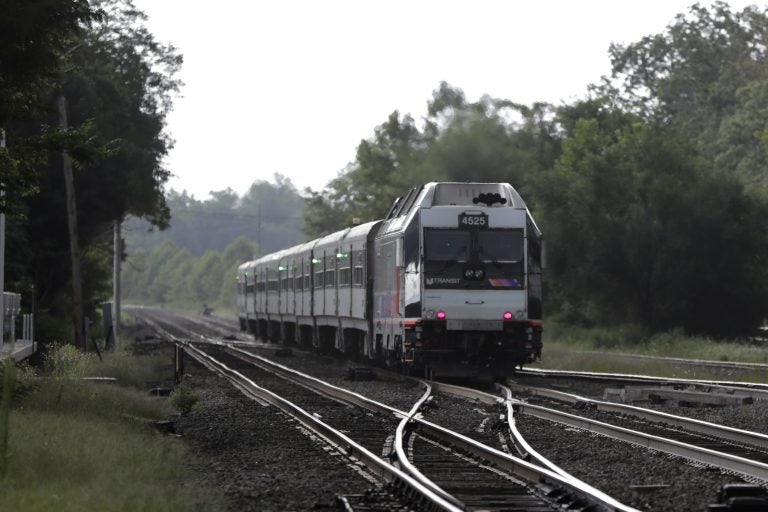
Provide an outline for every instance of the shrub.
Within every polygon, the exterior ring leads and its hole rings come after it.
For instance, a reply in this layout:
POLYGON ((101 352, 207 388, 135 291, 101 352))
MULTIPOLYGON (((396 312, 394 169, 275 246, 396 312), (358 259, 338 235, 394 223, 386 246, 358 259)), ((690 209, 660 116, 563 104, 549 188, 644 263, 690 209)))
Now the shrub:
POLYGON ((182 414, 186 414, 194 410, 199 409, 202 405, 198 396, 194 394, 190 388, 182 384, 182 385, 177 386, 170 396, 170 403, 182 414))
POLYGON ((85 377, 94 363, 95 356, 79 351, 74 345, 62 345, 54 343, 48 347, 48 350, 44 357, 44 365, 47 372, 54 378, 75 379, 85 377))

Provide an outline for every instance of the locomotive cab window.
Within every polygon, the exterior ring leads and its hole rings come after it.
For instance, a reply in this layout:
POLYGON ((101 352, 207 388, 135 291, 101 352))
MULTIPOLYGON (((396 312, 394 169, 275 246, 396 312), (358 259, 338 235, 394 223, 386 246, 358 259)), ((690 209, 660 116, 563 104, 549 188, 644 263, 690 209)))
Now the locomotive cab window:
POLYGON ((523 260, 523 252, 524 242, 522 229, 496 229, 492 230, 479 231, 477 234, 478 240, 479 256, 482 261, 495 262, 519 262, 523 260))
POLYGON ((425 259, 432 261, 454 261, 463 262, 468 261, 470 252, 470 233, 467 231, 462 231, 446 229, 435 229, 431 230, 425 230, 425 259))

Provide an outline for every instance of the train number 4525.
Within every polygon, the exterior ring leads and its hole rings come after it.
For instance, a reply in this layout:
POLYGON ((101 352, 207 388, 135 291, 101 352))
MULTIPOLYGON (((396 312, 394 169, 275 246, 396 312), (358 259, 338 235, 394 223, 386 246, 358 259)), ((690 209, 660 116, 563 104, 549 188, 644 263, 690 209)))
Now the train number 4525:
POLYGON ((459 215, 459 225, 465 227, 471 227, 484 228, 488 226, 488 218, 487 214, 483 213, 463 213, 459 215))

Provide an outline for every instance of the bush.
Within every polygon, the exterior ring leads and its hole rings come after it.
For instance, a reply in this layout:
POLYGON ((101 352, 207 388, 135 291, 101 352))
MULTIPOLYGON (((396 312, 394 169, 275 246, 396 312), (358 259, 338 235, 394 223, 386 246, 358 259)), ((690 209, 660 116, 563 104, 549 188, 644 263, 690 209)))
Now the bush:
POLYGON ((199 409, 202 405, 198 396, 193 393, 190 388, 182 384, 182 385, 177 386, 170 396, 170 403, 182 414, 186 414, 194 410, 199 409))
POLYGON ((44 358, 44 366, 46 371, 54 378, 75 379, 85 377, 95 362, 95 356, 87 353, 82 352, 72 345, 62 345, 55 343, 49 346, 44 358))

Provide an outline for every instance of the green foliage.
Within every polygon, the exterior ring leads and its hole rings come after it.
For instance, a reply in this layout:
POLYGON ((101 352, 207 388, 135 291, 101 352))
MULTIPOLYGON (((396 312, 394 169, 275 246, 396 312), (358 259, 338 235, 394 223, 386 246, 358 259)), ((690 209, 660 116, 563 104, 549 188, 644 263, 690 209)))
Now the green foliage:
MULTIPOLYGON (((542 364, 543 368, 609 372, 637 373, 650 375, 719 380, 725 379, 720 370, 708 368, 702 365, 680 365, 667 358, 699 359, 713 361, 731 361, 751 363, 768 363, 768 352, 762 347, 745 343, 717 340, 701 336, 687 336, 681 328, 651 334, 644 327, 635 325, 620 325, 609 327, 586 328, 550 321, 544 333, 545 352, 542 364), (633 358, 624 355, 636 355, 649 357, 633 358)), ((765 371, 757 370, 753 372, 740 372, 728 375, 725 380, 737 380, 751 382, 766 382, 765 371)))
POLYGON ((710 8, 697 4, 690 8, 688 15, 679 15, 663 34, 648 36, 633 44, 611 46, 613 71, 611 85, 602 89, 626 107, 649 117, 657 117, 681 129, 691 141, 695 141, 701 152, 723 170, 737 175, 752 185, 768 186, 768 176, 763 170, 766 164, 766 155, 758 134, 765 130, 766 86, 768 55, 764 42, 768 34, 768 19, 763 8, 749 6, 734 14, 725 2, 717 2, 710 8))
POLYGON ((171 306, 183 309, 191 309, 199 312, 204 303, 221 312, 234 311, 236 290, 235 285, 236 270, 239 265, 254 258, 257 251, 255 244, 244 237, 239 237, 226 247, 223 252, 209 251, 199 258, 194 258, 185 250, 168 241, 148 253, 140 251, 130 256, 123 268, 123 297, 127 300, 140 303, 171 306))
POLYGON ((199 398, 188 386, 181 384, 174 389, 170 396, 170 403, 182 414, 186 414, 194 410, 199 409, 202 405, 199 398))
POLYGON ((209 250, 222 251, 240 236, 255 242, 263 248, 263 252, 270 252, 299 243, 305 240, 301 232, 301 217, 305 202, 289 179, 277 174, 273 176, 274 183, 259 180, 253 183, 246 193, 240 196, 230 189, 212 192, 209 199, 200 201, 184 192, 169 191, 167 202, 173 213, 173 218, 168 229, 159 232, 151 229, 147 223, 133 218, 127 219, 125 226, 127 245, 133 250, 139 249, 151 250, 168 240, 195 256, 200 256, 209 250))
POLYGON ((547 323, 545 331, 545 343, 549 344, 553 342, 564 344, 569 346, 575 350, 603 350, 607 349, 633 351, 641 350, 648 342, 651 335, 646 327, 638 324, 623 324, 611 326, 581 327, 568 321, 564 322, 551 318, 547 323))
MULTIPOLYGON (((27 395, 21 405, 10 417, 10 454, 6 479, 0 483, 0 507, 4 510, 112 510, 116 511, 145 510, 214 510, 215 497, 205 497, 181 484, 189 476, 184 460, 187 456, 183 446, 171 438, 156 435, 145 422, 126 421, 126 418, 163 419, 172 412, 166 399, 151 397, 143 391, 102 384, 92 384, 72 380, 44 379, 34 394, 27 395)), ((137 361, 130 366, 139 367, 143 361, 137 361)))
POLYGON ((87 376, 96 356, 81 351, 72 345, 62 345, 54 343, 47 347, 47 351, 44 357, 44 366, 47 373, 53 377, 59 379, 79 379, 87 376))
POLYGON ((3 363, 2 374, 2 388, 0 391, 0 479, 4 479, 7 473, 8 457, 9 421, 11 405, 11 399, 15 384, 16 379, 15 372, 15 364, 13 359, 8 359, 3 363))
POLYGON ((15 402, 7 424, 9 437, 5 478, 0 480, 0 509, 34 511, 61 510, 109 510, 116 511, 151 510, 216 510, 217 496, 206 496, 182 484, 191 476, 184 461, 188 456, 183 445, 173 438, 161 436, 151 427, 151 421, 166 418, 174 412, 167 399, 148 395, 144 389, 147 382, 168 379, 172 373, 169 362, 155 356, 132 357, 125 351, 106 354, 104 362, 80 354, 71 347, 58 347, 46 356, 45 366, 51 372, 41 378, 29 374, 28 369, 19 373, 20 383, 27 379, 33 380, 36 385, 15 402), (109 375, 119 375, 121 383, 140 383, 140 389, 110 384, 91 383, 78 378, 84 374, 94 374, 94 367, 109 375))
MULTIPOLYGON (((0 210, 12 210, 16 215, 8 223, 8 240, 13 249, 7 252, 6 288, 21 292, 45 317, 44 326, 72 322, 73 315, 70 250, 62 172, 62 151, 66 151, 75 163, 74 179, 85 316, 95 319, 101 303, 111 296, 112 224, 129 214, 142 217, 163 228, 170 218, 162 187, 170 175, 161 163, 172 143, 165 129, 165 117, 181 84, 176 77, 182 59, 174 47, 158 43, 143 25, 147 18, 128 0, 13 2, 3 6, 4 19, 0 23, 0 128, 6 129, 8 147, 0 152, 0 172, 8 204, 0 204, 0 210), (66 99, 66 126, 56 107, 59 98, 66 99)), ((66 340, 72 336, 75 327, 37 329, 42 341, 66 340)))
MULTIPOLYGON (((57 131, 48 129, 44 111, 49 107, 41 100, 44 95, 55 88, 68 64, 71 49, 90 23, 99 20, 102 13, 85 0, 43 0, 31 3, 24 0, 7 0, 2 5, 3 15, 0 20, 0 129, 7 131, 7 148, 0 149, 0 180, 7 199, 0 202, 0 211, 18 211, 18 206, 14 202, 37 192, 36 168, 47 160, 47 151, 52 137, 56 139, 57 131)), ((63 147, 73 148, 64 142, 63 147)))
POLYGON ((768 291, 754 284, 768 282, 768 270, 760 255, 768 252, 768 232, 761 220, 767 212, 768 205, 748 194, 734 178, 711 170, 682 136, 658 126, 647 125, 627 115, 622 126, 605 126, 596 119, 578 120, 555 169, 537 184, 537 195, 546 236, 559 242, 549 252, 553 295, 565 313, 570 311, 571 319, 603 324, 606 317, 641 323, 656 331, 681 326, 692 332, 703 332, 721 336, 748 335, 768 311, 768 291))
POLYGON ((187 456, 182 445, 170 438, 150 436, 135 425, 53 414, 41 410, 12 416, 11 444, 14 448, 9 467, 9 475, 0 487, 0 506, 3 510, 46 511, 52 510, 63 511, 101 510, 118 511, 153 510, 216 510, 214 497, 205 497, 182 483, 189 474, 184 461, 187 456))
POLYGON ((461 90, 442 82, 430 101, 423 129, 419 129, 411 116, 393 112, 384 124, 376 127, 373 138, 361 142, 357 149, 356 160, 321 192, 310 191, 304 215, 304 231, 311 237, 317 237, 351 225, 354 218, 364 222, 384 218, 396 198, 411 188, 430 181, 493 181, 510 182, 523 192, 542 170, 551 167, 561 150, 551 107, 542 103, 528 107, 505 100, 494 99, 484 95, 476 104, 467 102, 461 90))

